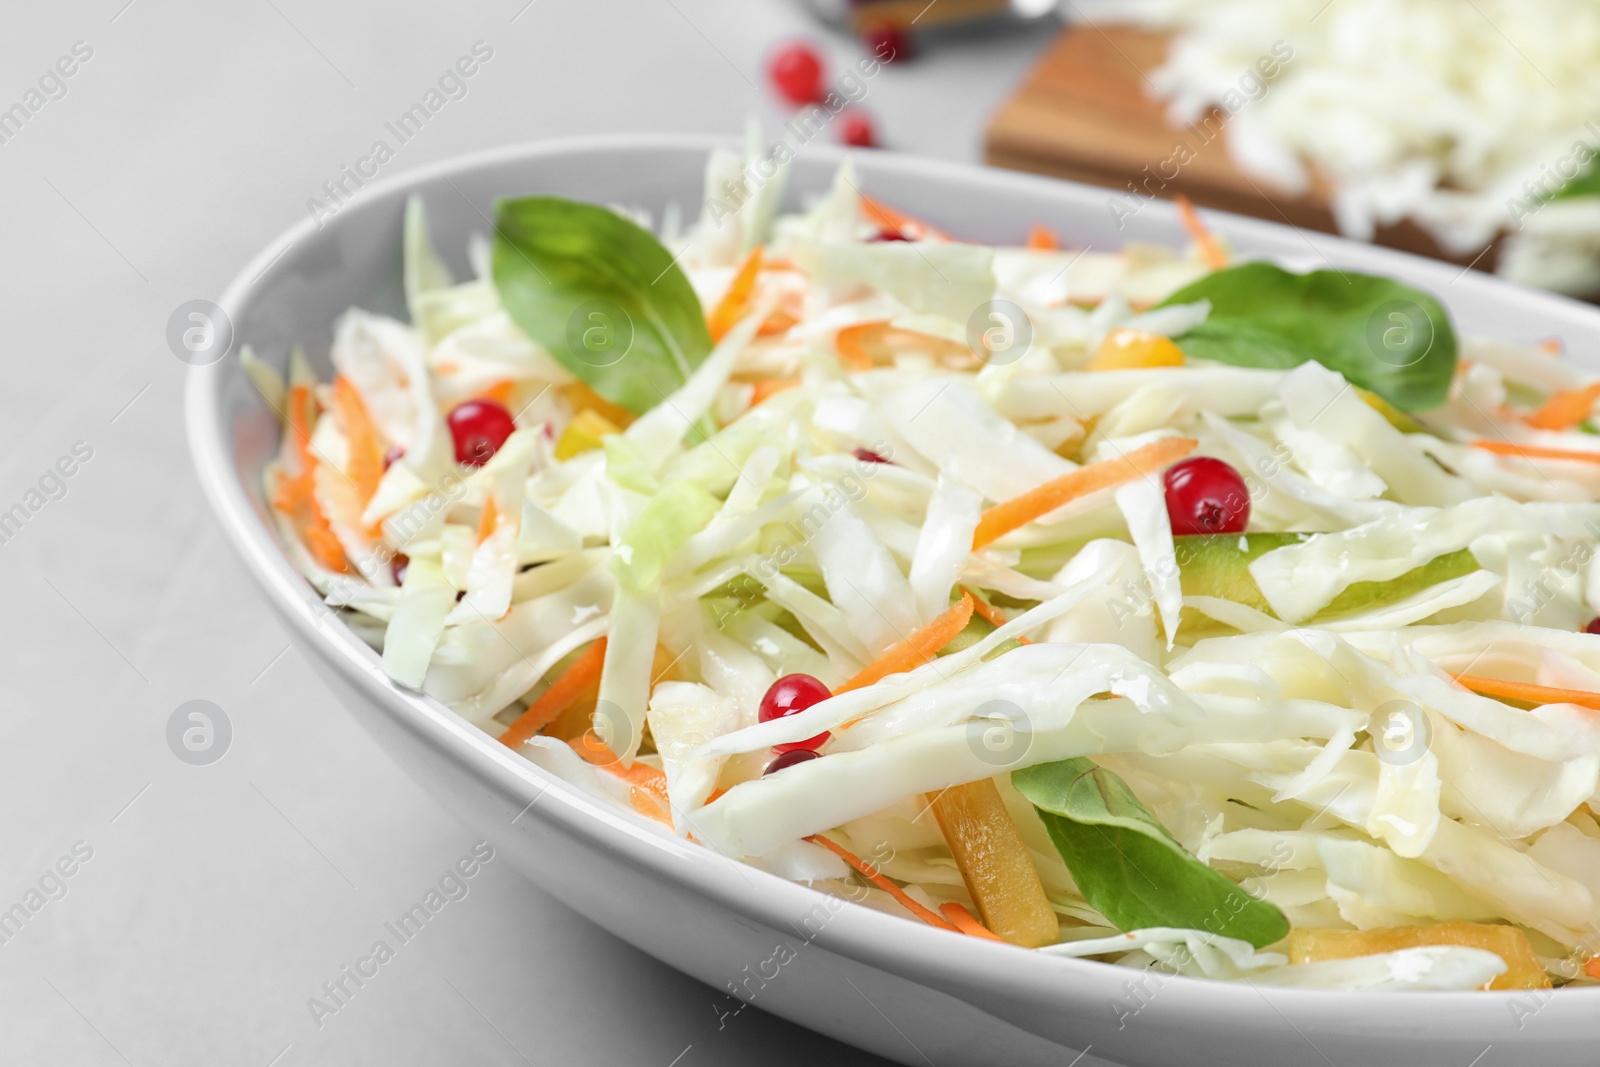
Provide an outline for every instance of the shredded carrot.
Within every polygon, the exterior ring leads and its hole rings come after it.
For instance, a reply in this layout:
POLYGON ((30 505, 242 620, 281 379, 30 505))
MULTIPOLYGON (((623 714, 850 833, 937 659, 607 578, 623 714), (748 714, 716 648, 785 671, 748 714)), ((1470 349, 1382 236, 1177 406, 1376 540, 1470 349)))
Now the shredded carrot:
POLYGON ((599 679, 605 656, 607 638, 601 637, 594 641, 540 696, 527 710, 514 721, 500 739, 508 747, 516 748, 543 729, 572 704, 599 679))
POLYGON ((1600 380, 1580 389, 1554 392, 1541 407, 1526 417, 1524 422, 1537 429, 1557 431, 1569 429, 1588 419, 1600 395, 1600 380))
POLYGON ((1472 442, 1472 446, 1498 455, 1515 456, 1528 459, 1540 458, 1595 463, 1600 463, 1600 451, 1589 451, 1569 450, 1530 445, 1517 445, 1504 442, 1481 439, 1472 442))
POLYGON ((1193 204, 1186 196, 1178 195, 1175 200, 1182 223, 1199 249, 1206 264, 1211 270, 1220 270, 1228 265, 1228 256, 1212 232, 1205 226, 1193 204))
POLYGON ((775 309, 767 318, 757 332, 758 337, 778 336, 786 333, 801 321, 797 317, 781 309, 775 309))
POLYGON ((757 406, 778 393, 797 387, 800 383, 798 379, 768 379, 753 383, 751 406, 757 406))
POLYGON ((1562 341, 1559 337, 1551 337, 1543 340, 1538 343, 1539 349, 1545 353, 1554 356, 1558 356, 1564 353, 1564 345, 1562 341))
POLYGON ((750 298, 762 266, 762 249, 759 245, 751 250, 733 276, 726 291, 706 321, 712 341, 720 341, 749 311, 750 298))
POLYGON ((1116 486, 1161 469, 1188 455, 1199 443, 1193 439, 1173 436, 1161 438, 1124 455, 1082 467, 1043 484, 1019 496, 992 506, 984 511, 974 534, 973 549, 982 548, 1008 533, 1055 510, 1072 500, 1109 487, 1116 486))
POLYGON ((666 802, 668 792, 664 772, 636 760, 626 766, 622 765, 621 760, 598 736, 592 729, 567 743, 584 760, 646 790, 651 796, 666 802))
POLYGON ((893 646, 834 691, 835 695, 870 685, 889 675, 909 671, 931 660, 965 628, 974 611, 975 597, 965 592, 960 600, 909 637, 893 646))
POLYGON ((958 902, 951 901, 940 905, 939 911, 947 919, 962 933, 983 939, 1004 943, 1002 939, 990 931, 965 907, 958 902))
POLYGON ((312 491, 310 475, 294 478, 281 477, 274 504, 295 518, 302 538, 311 554, 319 565, 337 573, 349 573, 350 566, 341 543, 333 532, 312 491))
POLYGON ((861 323, 841 329, 836 336, 836 347, 843 363, 851 370, 870 370, 874 364, 873 358, 865 343, 872 334, 888 326, 887 320, 861 323))
POLYGON ((1050 251, 1057 250, 1061 247, 1059 241, 1053 232, 1041 224, 1034 224, 1030 229, 1025 247, 1033 250, 1050 251))
POLYGON ((916 917, 933 926, 953 932, 960 932, 956 926, 945 918, 914 900, 900 887, 879 872, 877 868, 820 834, 815 834, 807 838, 831 851, 853 867, 876 886, 886 892, 916 917))
POLYGON ((637 761, 625 767, 621 765, 619 758, 591 730, 567 743, 581 758, 629 783, 629 800, 636 812, 670 827, 672 823, 670 798, 664 773, 660 770, 637 761))
POLYGON ((492 496, 487 498, 481 511, 477 531, 477 542, 481 544, 493 534, 498 520, 498 509, 492 496))
POLYGON ((1600 956, 1591 956, 1586 962, 1584 966, 1584 971, 1586 975, 1592 978, 1600 979, 1600 956))
POLYGON ((341 375, 335 378, 333 384, 333 402, 348 448, 347 473, 356 488, 360 504, 365 507, 375 493, 383 475, 384 446, 381 435, 371 418, 359 392, 350 380, 341 375))
MULTIPOLYGON (((1009 621, 999 609, 985 601, 969 588, 963 586, 959 587, 961 592, 972 597, 974 602, 974 612, 997 628, 1004 626, 1009 621)), ((1019 636, 1016 640, 1023 645, 1032 643, 1026 636, 1019 636)))
POLYGON ((274 493, 273 506, 287 515, 298 530, 312 556, 321 566, 339 573, 348 573, 349 565, 342 547, 315 497, 314 486, 315 457, 310 445, 311 423, 315 413, 315 400, 310 385, 291 385, 288 400, 288 428, 297 461, 298 472, 292 476, 281 472, 274 493))
POLYGON ((931 238, 947 241, 953 240, 949 234, 922 220, 902 212, 863 193, 860 198, 862 211, 869 221, 885 229, 896 231, 915 238, 931 238))
POLYGON ((1573 704, 1600 711, 1600 693, 1581 690, 1548 687, 1531 683, 1511 681, 1464 674, 1454 676, 1456 681, 1466 688, 1483 695, 1541 705, 1562 703, 1573 704))
POLYGON ((481 394, 482 398, 492 400, 501 405, 510 408, 512 395, 516 383, 510 380, 502 380, 486 388, 481 394))
POLYGON ((981 599, 967 587, 959 587, 964 595, 972 596, 974 603, 974 612, 997 628, 1003 626, 1009 621, 997 608, 981 599))
POLYGON ((670 813, 670 803, 657 798, 654 792, 649 787, 638 785, 630 785, 629 794, 630 802, 636 812, 670 827, 673 825, 670 813))

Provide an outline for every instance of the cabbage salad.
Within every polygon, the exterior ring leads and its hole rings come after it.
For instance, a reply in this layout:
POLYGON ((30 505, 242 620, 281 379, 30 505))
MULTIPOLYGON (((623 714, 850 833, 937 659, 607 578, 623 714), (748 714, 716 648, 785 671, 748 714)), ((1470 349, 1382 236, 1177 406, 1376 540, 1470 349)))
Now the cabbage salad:
POLYGON ((247 350, 240 357, 285 426, 263 489, 287 551, 326 605, 375 648, 395 685, 429 694, 545 771, 668 832, 783 877, 955 934, 1137 968, 1271 985, 1353 989, 1527 989, 1596 981, 1600 940, 1600 626, 1599 382, 1562 359, 1558 344, 1458 337, 1435 298, 1391 279, 1238 259, 1188 211, 1192 247, 1071 248, 1040 222, 1021 247, 976 244, 863 193, 850 163, 805 211, 780 214, 781 181, 741 186, 745 158, 719 150, 708 163, 706 212, 693 224, 543 195, 499 202, 493 235, 468 247, 473 277, 458 281, 430 243, 421 203, 408 206, 402 242, 407 321, 353 308, 337 323, 327 381, 295 350, 283 376, 247 350))

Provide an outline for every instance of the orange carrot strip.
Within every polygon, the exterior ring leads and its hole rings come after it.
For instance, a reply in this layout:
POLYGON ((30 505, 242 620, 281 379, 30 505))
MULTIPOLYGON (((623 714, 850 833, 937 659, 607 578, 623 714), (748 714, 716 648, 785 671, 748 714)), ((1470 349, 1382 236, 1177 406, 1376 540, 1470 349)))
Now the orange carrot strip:
POLYGON ((335 378, 333 385, 333 403, 348 446, 347 472, 358 493, 358 498, 363 507, 371 500, 383 475, 384 446, 382 438, 354 384, 342 375, 335 378))
POLYGON ((477 542, 481 544, 493 533, 498 519, 498 510, 493 497, 487 498, 481 511, 477 532, 477 542))
POLYGON ((1592 978, 1600 979, 1600 956, 1591 956, 1586 962, 1584 968, 1585 974, 1592 978))
POLYGON ((1564 353, 1564 345, 1562 341, 1559 337, 1551 337, 1543 340, 1538 343, 1538 348, 1545 353, 1554 356, 1558 356, 1564 353))
POLYGON ((567 743, 584 760, 619 777, 633 785, 645 787, 654 796, 665 799, 668 795, 664 772, 641 762, 635 761, 626 766, 622 765, 618 756, 590 729, 578 738, 567 743))
POLYGON ((350 569, 343 547, 329 526, 319 507, 312 501, 315 518, 320 520, 320 525, 308 525, 303 532, 304 540, 317 562, 327 569, 339 573, 348 573, 350 569))
POLYGON ((281 472, 272 503, 290 518, 313 557, 321 566, 339 573, 347 573, 350 568, 342 547, 314 495, 315 457, 310 444, 311 422, 314 416, 315 400, 310 385, 295 385, 290 388, 288 400, 289 433, 297 460, 298 472, 292 476, 281 472))
POLYGON ((669 827, 673 826, 669 804, 656 798, 655 794, 647 786, 631 785, 629 792, 630 802, 636 812, 661 823, 669 827))
POLYGON ((836 336, 836 348, 842 360, 850 370, 870 370, 874 364, 871 353, 865 346, 866 338, 887 326, 887 321, 872 321, 857 324, 840 330, 836 336))
POLYGON ((751 407, 759 405, 779 393, 798 386, 800 383, 798 379, 768 379, 753 383, 753 389, 751 401, 751 407))
POLYGON ((1178 195, 1175 200, 1182 223, 1199 249, 1206 264, 1213 270, 1220 270, 1228 265, 1228 256, 1212 233, 1201 220, 1196 209, 1186 196, 1178 195))
POLYGON ((505 407, 510 407, 512 394, 516 384, 510 380, 502 380, 491 385, 482 392, 482 397, 496 402, 505 407))
POLYGON ((1004 943, 1002 939, 987 929, 969 910, 959 903, 951 901, 940 905, 939 911, 947 919, 962 933, 983 939, 1004 943))
POLYGON ((897 231, 913 237, 930 237, 942 240, 951 240, 950 235, 926 222, 898 210, 863 193, 860 198, 862 212, 868 220, 885 229, 897 231))
POLYGON ((1051 230, 1040 224, 1034 224, 1030 229, 1025 247, 1033 250, 1050 251, 1057 250, 1061 247, 1059 241, 1051 230))
POLYGON ((879 872, 877 868, 820 834, 815 834, 807 838, 831 851, 853 867, 875 885, 889 894, 916 917, 933 926, 953 932, 960 932, 956 926, 943 917, 914 900, 900 887, 879 872))
MULTIPOLYGON (((967 587, 961 586, 960 591, 974 598, 974 612, 997 628, 1003 626, 1009 621, 999 609, 981 599, 967 587)), ((1019 636, 1015 639, 1021 644, 1032 644, 1031 640, 1024 636, 1019 636)))
POLYGON ((889 675, 909 671, 929 661, 964 629, 973 614, 975 599, 970 593, 964 593, 961 599, 911 636, 893 646, 834 691, 834 695, 870 685, 889 675))
POLYGON ((663 771, 638 762, 623 768, 614 753, 590 730, 568 744, 581 758, 629 783, 629 802, 637 813, 672 827, 670 796, 663 771))
POLYGON ((972 597, 974 604, 974 612, 997 628, 1005 625, 1008 621, 998 609, 983 600, 970 590, 964 587, 959 587, 964 594, 972 597))
POLYGON ((1600 394, 1600 380, 1580 389, 1554 392, 1541 407, 1526 417, 1524 422, 1537 429, 1557 431, 1569 429, 1588 419, 1600 394))
POLYGON ((337 573, 348 573, 350 568, 342 546, 333 532, 312 491, 311 475, 292 478, 281 473, 273 501, 274 507, 290 516, 308 550, 319 565, 337 573))
POLYGON ((310 448, 311 419, 314 398, 310 385, 301 384, 291 386, 289 393, 288 418, 297 457, 302 461, 300 473, 304 473, 310 466, 311 453, 310 448))
POLYGON ((1590 451, 1568 450, 1530 445, 1516 445, 1504 442, 1481 439, 1472 442, 1472 446, 1495 454, 1532 459, 1541 458, 1596 463, 1600 463, 1600 451, 1590 451))
POLYGON ((1453 676, 1459 684, 1482 695, 1515 700, 1539 705, 1561 703, 1573 704, 1600 711, 1600 694, 1588 691, 1548 687, 1531 683, 1511 681, 1464 674, 1453 676))
POLYGON ((582 695, 584 691, 598 680, 604 660, 607 638, 601 637, 596 640, 517 718, 499 739, 509 747, 516 748, 543 729, 582 695))
POLYGON ((708 317, 708 330, 713 341, 719 341, 747 314, 750 297, 762 266, 762 249, 760 245, 752 249, 734 275, 724 295, 708 317))
POLYGON ((1199 444, 1195 440, 1182 437, 1163 437, 1124 455, 1082 467, 1043 484, 1019 496, 992 506, 983 512, 974 535, 973 550, 989 544, 1008 533, 1053 511, 1072 500, 1099 490, 1122 484, 1161 469, 1188 455, 1199 444))
POLYGON ((758 337, 778 336, 786 333, 799 323, 800 319, 781 309, 773 311, 763 323, 756 333, 758 337))

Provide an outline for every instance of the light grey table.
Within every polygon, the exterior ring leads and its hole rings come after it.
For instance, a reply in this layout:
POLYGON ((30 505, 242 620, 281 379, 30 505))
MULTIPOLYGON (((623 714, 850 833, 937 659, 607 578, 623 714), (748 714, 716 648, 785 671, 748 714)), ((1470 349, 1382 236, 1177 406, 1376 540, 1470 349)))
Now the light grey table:
MULTIPOLYGON (((859 1063, 871 1059, 754 1010, 722 1020, 726 999, 613 939, 492 860, 438 917, 333 1014, 314 1018, 308 1003, 472 847, 472 837, 392 765, 336 706, 230 553, 197 491, 179 421, 184 368, 163 343, 167 317, 184 300, 215 297, 245 260, 306 211, 306 203, 479 40, 494 51, 465 87, 384 169, 386 174, 501 143, 594 132, 667 130, 740 133, 748 116, 781 122, 760 70, 763 50, 789 32, 812 32, 840 59, 856 46, 812 27, 799 7, 774 0, 497 0, 328 4, 302 0, 90 0, 6 6, 0 38, 0 109, 38 104, 25 123, 0 125, 0 323, 5 341, 0 416, 0 513, 21 503, 27 523, 0 528, 0 665, 0 1062, 88 1065, 609 1064, 859 1063), (168 718, 192 698, 224 708, 234 733, 225 758, 206 767, 182 763, 167 744, 168 718)), ((892 147, 939 157, 977 159, 982 122, 1049 37, 1042 27, 931 45, 915 64, 883 71, 865 99, 892 147)))

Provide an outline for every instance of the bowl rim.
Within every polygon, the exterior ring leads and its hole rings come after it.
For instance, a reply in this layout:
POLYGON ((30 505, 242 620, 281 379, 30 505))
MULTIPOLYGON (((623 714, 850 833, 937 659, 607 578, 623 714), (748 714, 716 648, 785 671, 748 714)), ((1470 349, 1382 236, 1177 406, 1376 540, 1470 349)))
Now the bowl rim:
MULTIPOLYGON (((293 631, 383 710, 469 771, 566 834, 617 852, 653 877, 671 880, 773 930, 784 931, 824 899, 840 899, 734 860, 611 807, 509 750, 431 697, 397 687, 382 672, 379 656, 345 625, 327 626, 311 602, 319 599, 277 545, 276 534, 259 518, 231 460, 231 443, 221 420, 220 395, 238 344, 213 364, 188 367, 184 398, 186 435, 201 487, 235 551, 293 631)), ((986 1008, 968 994, 985 985, 997 994, 1061 1006, 1076 995, 1117 996, 1110 965, 958 936, 869 907, 838 908, 815 938, 829 951, 891 973, 905 974, 986 1008)), ((1418 991, 1397 999, 1392 993, 1262 987, 1240 982, 1163 975, 1167 996, 1191 1019, 1204 1013, 1231 1012, 1258 997, 1314 1023, 1348 1021, 1353 1010, 1368 1017, 1459 1009, 1503 1008, 1516 992, 1418 991)), ((367 183, 344 207, 373 203, 433 180, 501 164, 615 150, 702 151, 735 145, 738 139, 707 134, 646 133, 591 135, 517 143, 439 160, 367 183)), ((981 178, 998 186, 1086 190, 1102 196, 1107 190, 1045 176, 875 150, 874 167, 915 171, 918 178, 981 178)), ((303 219, 275 236, 229 283, 218 303, 230 314, 249 305, 287 249, 341 224, 344 210, 331 220, 303 219)), ((1321 255, 1391 264, 1409 278, 1449 276, 1457 267, 1336 237, 1302 232, 1300 237, 1321 255)), ((1516 286, 1486 275, 1451 280, 1509 290, 1559 319, 1578 314, 1600 318, 1600 311, 1561 296, 1516 286)), ((1207 209, 1219 228, 1246 235, 1278 234, 1292 227, 1207 209)), ((1556 999, 1591 1013, 1600 988, 1562 991, 1556 999)), ((1148 204, 1179 232, 1175 207, 1165 200, 1148 204)), ((847 152, 817 144, 806 151, 842 161, 847 152)))

